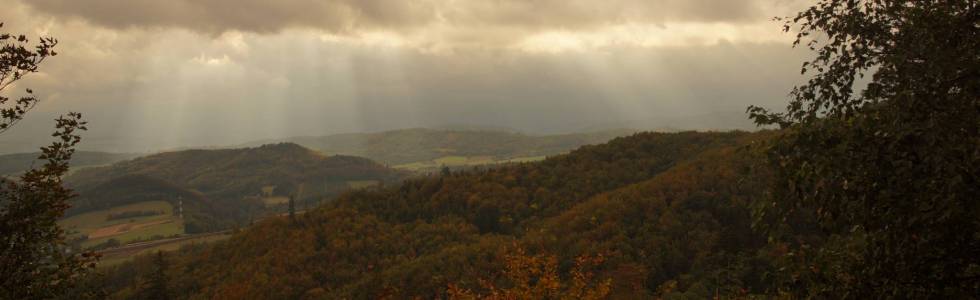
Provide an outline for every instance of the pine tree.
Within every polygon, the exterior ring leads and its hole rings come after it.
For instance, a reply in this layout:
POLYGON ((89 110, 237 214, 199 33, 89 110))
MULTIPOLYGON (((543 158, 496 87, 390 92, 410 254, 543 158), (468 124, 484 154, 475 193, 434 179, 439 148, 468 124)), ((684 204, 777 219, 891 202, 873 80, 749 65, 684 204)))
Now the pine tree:
POLYGON ((292 196, 289 196, 288 205, 288 212, 290 220, 295 223, 295 196, 290 195, 292 196))
POLYGON ((154 269, 152 274, 150 274, 139 296, 140 299, 155 300, 162 300, 171 299, 171 294, 169 288, 169 280, 166 273, 168 266, 166 259, 162 251, 157 251, 157 252, 153 259, 153 263, 154 269))

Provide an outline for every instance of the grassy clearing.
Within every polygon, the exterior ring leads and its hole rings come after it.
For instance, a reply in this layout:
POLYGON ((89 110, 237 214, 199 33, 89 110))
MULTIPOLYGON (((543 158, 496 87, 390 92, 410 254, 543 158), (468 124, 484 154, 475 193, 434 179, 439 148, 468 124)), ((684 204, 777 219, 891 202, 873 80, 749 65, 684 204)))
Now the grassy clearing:
POLYGON ((146 201, 122 206, 114 207, 110 209, 90 212, 63 219, 58 222, 59 225, 71 234, 87 234, 104 227, 127 223, 140 223, 172 219, 173 208, 171 204, 165 201, 146 201), (164 213, 159 215, 136 217, 107 221, 107 217, 111 214, 116 214, 130 211, 161 211, 164 213))
POLYGON ((67 218, 58 222, 68 233, 70 238, 83 236, 93 237, 82 242, 82 247, 90 247, 114 239, 124 244, 138 240, 147 240, 159 236, 171 236, 183 234, 183 220, 173 215, 173 208, 171 204, 165 201, 146 201, 137 203, 115 207, 109 209, 85 213, 67 218), (136 211, 159 211, 163 214, 127 218, 112 220, 107 220, 108 215, 136 211))
POLYGON ((126 244, 132 242, 140 240, 149 240, 155 237, 168 237, 183 234, 183 222, 177 217, 172 220, 167 220, 167 222, 140 227, 114 235, 87 240, 82 243, 82 247, 90 247, 107 241, 114 238, 122 244, 126 244))

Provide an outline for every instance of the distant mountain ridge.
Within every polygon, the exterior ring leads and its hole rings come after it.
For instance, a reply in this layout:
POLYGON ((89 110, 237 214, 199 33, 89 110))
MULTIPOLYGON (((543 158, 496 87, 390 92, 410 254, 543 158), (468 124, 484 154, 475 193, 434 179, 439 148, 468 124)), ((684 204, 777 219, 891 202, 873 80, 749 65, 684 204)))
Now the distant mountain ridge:
POLYGON ((156 154, 118 163, 110 166, 92 168, 81 170, 65 179, 69 186, 83 186, 101 183, 123 175, 141 174, 166 180, 176 184, 195 189, 207 194, 228 194, 241 195, 258 193, 260 185, 284 185, 297 180, 307 180, 314 177, 343 179, 347 180, 388 179, 395 177, 396 173, 368 159, 349 156, 326 156, 296 144, 288 143, 280 143, 251 148, 211 150, 189 150, 156 154))
POLYGON ((636 128, 645 131, 667 132, 696 131, 719 131, 723 132, 727 131, 736 130, 755 131, 761 128, 747 117, 744 111, 719 111, 681 117, 668 117, 644 119, 635 119, 615 120, 603 123, 596 123, 578 128, 577 131, 584 132, 599 131, 620 128, 636 128))
MULTIPOLYGON (((84 167, 104 165, 138 157, 141 154, 129 153, 113 153, 93 151, 79 151, 74 154, 70 163, 71 167, 76 169, 84 167)), ((35 160, 42 153, 38 152, 32 152, 30 153, 21 153, 0 155, 0 175, 11 175, 20 173, 27 170, 33 166, 40 166, 44 162, 35 160)))
POLYGON ((535 136, 510 131, 494 130, 472 130, 415 128, 371 133, 357 133, 317 136, 295 137, 277 140, 264 140, 238 145, 246 147, 273 142, 284 142, 293 143, 329 154, 351 155, 365 157, 382 163, 394 165, 430 160, 446 156, 492 156, 499 159, 506 159, 535 156, 554 155, 570 151, 585 145, 604 143, 616 137, 625 136, 636 132, 636 130, 626 129, 607 130, 593 132, 535 136))

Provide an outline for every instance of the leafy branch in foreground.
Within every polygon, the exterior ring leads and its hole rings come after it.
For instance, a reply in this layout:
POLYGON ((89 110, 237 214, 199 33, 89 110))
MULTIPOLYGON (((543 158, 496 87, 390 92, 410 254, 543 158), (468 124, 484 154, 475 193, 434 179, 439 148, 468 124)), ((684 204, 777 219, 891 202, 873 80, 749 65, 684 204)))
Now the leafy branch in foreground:
MULTIPOLYGON (((67 201, 75 195, 62 184, 62 178, 69 169, 69 162, 80 139, 78 132, 87 128, 79 113, 69 113, 56 119, 55 143, 42 148, 38 160, 46 161, 42 167, 28 170, 17 178, 0 178, 0 297, 18 299, 73 298, 96 295, 79 294, 78 278, 95 265, 96 255, 89 253, 73 254, 65 243, 65 233, 56 223, 69 206, 67 201)), ((33 51, 27 48, 28 39, 24 35, 16 36, 0 33, 0 92, 11 86, 26 75, 37 71, 38 65, 48 57, 56 55, 52 49, 57 43, 53 38, 42 38, 33 51)), ((5 132, 22 119, 39 101, 33 94, 33 90, 27 89, 27 96, 8 104, 9 98, 0 95, 0 133, 5 132)))
MULTIPOLYGON (((39 43, 32 50, 27 46, 28 38, 24 35, 14 35, 6 33, 0 33, 0 91, 5 90, 26 75, 37 71, 40 64, 49 57, 57 55, 52 49, 57 45, 57 40, 49 37, 39 39, 39 43)), ((22 119, 24 115, 34 107, 39 101, 33 94, 32 89, 26 89, 27 96, 23 96, 5 107, 11 99, 0 94, 0 134, 4 133, 22 119)), ((0 23, 1 29, 4 23, 0 23)))
POLYGON ((935 298, 980 295, 980 200, 980 134, 980 51, 980 3, 971 0, 885 1, 822 0, 787 21, 784 30, 798 32, 796 45, 803 44, 816 53, 815 58, 803 64, 802 72, 815 74, 807 83, 794 89, 786 112, 776 113, 754 106, 747 110, 760 125, 779 125, 785 131, 767 146, 768 164, 777 174, 771 197, 759 202, 756 216, 762 229, 802 213, 813 215, 830 237, 822 248, 791 238, 779 241, 793 244, 796 266, 787 270, 787 291, 803 296, 841 298, 890 297, 935 298))

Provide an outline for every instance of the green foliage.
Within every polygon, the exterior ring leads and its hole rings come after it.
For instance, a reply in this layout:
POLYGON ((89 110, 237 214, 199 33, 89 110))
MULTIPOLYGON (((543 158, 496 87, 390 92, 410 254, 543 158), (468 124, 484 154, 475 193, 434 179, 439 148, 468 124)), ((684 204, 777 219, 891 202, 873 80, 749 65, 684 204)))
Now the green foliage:
POLYGON ((861 1, 823 0, 785 23, 787 31, 799 30, 798 42, 815 51, 816 57, 803 65, 803 73, 815 73, 808 83, 795 89, 786 113, 771 113, 753 106, 750 111, 759 124, 777 124, 787 129, 768 146, 769 165, 776 173, 772 196, 760 203, 759 217, 762 225, 778 223, 799 214, 812 215, 832 237, 826 244, 785 238, 794 254, 786 288, 799 296, 839 298, 897 297, 926 298, 958 298, 980 295, 980 203, 977 198, 980 193, 980 73, 980 5, 975 1, 861 1), (864 88, 856 90, 865 83, 859 80, 870 75, 864 88))
MULTIPOLYGON (((14 299, 80 298, 85 296, 76 284, 79 277, 84 274, 96 257, 89 253, 77 254, 66 251, 65 235, 56 222, 68 207, 67 200, 73 196, 72 191, 62 185, 62 178, 68 170, 68 164, 80 139, 77 132, 86 129, 79 113, 70 113, 56 119, 55 143, 42 148, 38 159, 45 162, 43 166, 26 171, 15 180, 4 178, 0 181, 0 297, 14 299)), ((0 92, 26 75, 37 71, 39 63, 56 54, 51 50, 57 43, 53 38, 42 38, 32 51, 27 49, 28 39, 22 35, 18 36, 2 33, 0 37, 0 92)), ((4 132, 20 121, 39 100, 32 95, 33 91, 27 89, 27 96, 8 104, 9 98, 0 95, 0 133, 4 132)))

